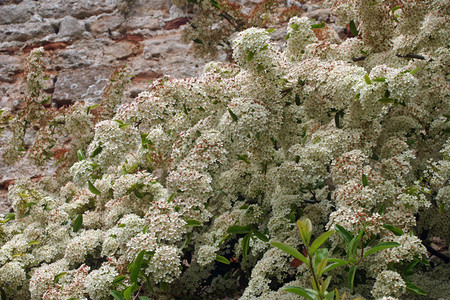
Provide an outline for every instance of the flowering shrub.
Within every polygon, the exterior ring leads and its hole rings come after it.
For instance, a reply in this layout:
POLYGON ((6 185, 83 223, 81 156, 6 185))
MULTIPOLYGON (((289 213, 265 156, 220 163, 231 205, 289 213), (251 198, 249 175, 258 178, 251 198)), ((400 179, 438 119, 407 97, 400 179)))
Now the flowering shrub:
MULTIPOLYGON (((444 1, 391 1, 375 2, 348 0, 335 2, 334 10, 343 22, 349 22, 357 36, 337 45, 318 39, 305 18, 293 17, 289 23, 286 49, 282 51, 272 43, 264 29, 250 28, 238 34, 233 45, 236 65, 208 64, 202 77, 179 80, 162 77, 132 102, 120 106, 112 118, 99 118, 85 148, 78 152, 78 161, 69 169, 73 180, 56 189, 50 189, 45 178, 39 184, 20 179, 10 188, 9 196, 14 212, 3 217, 0 229, 0 281, 4 297, 14 299, 130 299, 134 297, 160 299, 193 296, 208 298, 239 295, 244 299, 294 299, 282 286, 309 286, 310 271, 307 265, 268 243, 289 245, 298 252, 313 239, 321 240, 320 253, 330 253, 337 259, 349 260, 351 283, 348 287, 346 268, 330 269, 333 280, 325 285, 356 297, 387 299, 402 298, 408 292, 442 297, 439 292, 417 287, 411 276, 421 263, 426 264, 427 249, 441 258, 434 265, 449 259, 429 246, 430 237, 448 238, 448 211, 450 163, 448 66, 450 58, 448 44, 448 3, 444 1), (313 224, 306 242, 296 228, 296 219, 309 218, 313 224), (396 246, 370 252, 376 244, 396 246)), ((115 109, 105 106, 106 115, 111 116, 115 109)), ((76 122, 68 114, 66 124, 76 122)))

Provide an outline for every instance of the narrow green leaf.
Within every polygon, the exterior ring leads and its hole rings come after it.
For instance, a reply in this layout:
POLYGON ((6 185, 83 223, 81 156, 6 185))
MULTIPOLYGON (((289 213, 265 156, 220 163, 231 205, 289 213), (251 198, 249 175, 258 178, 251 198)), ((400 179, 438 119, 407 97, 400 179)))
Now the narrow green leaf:
POLYGON ((420 70, 420 67, 415 68, 414 70, 410 71, 410 74, 413 75, 420 70))
POLYGON ((355 255, 360 241, 365 231, 365 229, 367 226, 366 224, 360 231, 357 236, 354 237, 350 242, 348 246, 347 253, 348 258, 355 255))
POLYGON ((274 242, 270 242, 271 245, 289 254, 298 259, 307 265, 309 265, 309 264, 305 256, 298 251, 298 250, 293 247, 289 245, 284 243, 274 242))
POLYGON ((96 156, 102 151, 102 147, 100 146, 98 146, 93 152, 90 157, 92 158, 96 156))
POLYGON ((370 85, 371 83, 372 85, 372 83, 369 76, 366 74, 365 73, 364 78, 366 83, 370 85))
POLYGON ((359 35, 356 25, 353 20, 351 21, 350 21, 349 25, 350 31, 354 37, 357 37, 359 35))
POLYGON ((251 225, 243 226, 233 225, 235 226, 231 226, 227 229, 227 233, 238 234, 246 234, 251 232, 252 231, 252 227, 251 225))
POLYGON ((53 281, 54 283, 58 283, 59 279, 66 275, 68 273, 66 272, 62 272, 56 275, 55 276, 53 281))
POLYGON ((311 25, 311 29, 317 29, 325 27, 325 22, 323 21, 320 23, 311 25))
POLYGON ((349 288, 352 292, 353 290, 354 284, 354 280, 357 267, 358 266, 351 266, 348 274, 348 280, 349 288))
POLYGON ((99 106, 100 105, 96 104, 94 105, 88 106, 86 113, 87 114, 89 114, 91 110, 99 106))
POLYGON ((40 243, 39 241, 35 240, 33 241, 31 241, 27 244, 30 245, 36 245, 40 243))
POLYGON ((400 236, 404 234, 404 233, 401 229, 396 227, 392 225, 386 224, 384 224, 383 227, 389 230, 395 234, 396 236, 400 236))
POLYGON ((119 300, 124 300, 124 299, 122 295, 119 291, 110 290, 109 292, 111 295, 112 297, 113 295, 114 299, 119 300))
POLYGON ((250 164, 250 162, 247 155, 237 155, 239 161, 240 160, 241 160, 247 163, 248 164, 250 164))
POLYGON ((368 186, 369 183, 368 182, 367 176, 364 174, 362 174, 362 182, 364 187, 368 186))
POLYGON ((269 242, 269 238, 265 235, 259 231, 255 229, 252 230, 254 231, 252 231, 255 237, 256 237, 261 240, 265 242, 269 242))
POLYGON ((203 41, 197 38, 192 40, 194 41, 192 42, 194 42, 201 45, 203 44, 203 41))
POLYGON ((231 116, 233 121, 237 122, 238 120, 238 118, 230 108, 228 108, 228 111, 230 115, 231 116))
POLYGON ((395 99, 389 98, 382 98, 378 100, 380 102, 386 104, 391 103, 395 103, 395 99))
POLYGON ((323 233, 312 243, 310 248, 309 250, 311 255, 315 255, 314 254, 319 247, 335 232, 331 230, 323 233))
POLYGON ((195 227, 202 226, 202 223, 200 221, 194 220, 185 220, 186 224, 187 222, 186 226, 190 226, 195 227))
POLYGON ((343 227, 339 225, 335 225, 335 228, 338 233, 342 236, 347 244, 353 239, 353 235, 343 227))
POLYGON ((82 215, 83 214, 78 214, 78 215, 75 220, 73 224, 73 232, 78 232, 82 225, 83 220, 82 215))
POLYGON ((130 274, 130 282, 132 283, 136 283, 137 285, 137 280, 141 267, 144 256, 146 252, 146 250, 141 250, 134 261, 133 266, 131 269, 130 274))
POLYGON ((169 203, 173 201, 175 197, 175 193, 172 193, 169 198, 168 201, 169 203))
POLYGON ((299 27, 297 23, 294 23, 290 25, 290 29, 291 27, 294 31, 298 31, 299 29, 299 27))
POLYGON ((81 161, 85 159, 85 156, 82 150, 81 149, 77 151, 77 157, 79 161, 81 161))
POLYGON ((244 261, 245 259, 246 261, 249 249, 250 236, 251 238, 250 232, 243 237, 241 244, 242 250, 243 259, 244 261))
POLYGON ((123 291, 123 295, 125 299, 126 300, 131 300, 131 296, 133 288, 134 282, 133 285, 132 285, 128 287, 123 291))
POLYGON ((383 242, 373 247, 364 253, 363 258, 364 258, 372 254, 373 253, 386 249, 395 247, 400 246, 400 244, 396 242, 383 242))
POLYGON ((216 8, 218 9, 222 9, 221 8, 217 0, 209 0, 209 1, 211 4, 212 5, 216 8))
POLYGON ((326 273, 336 268, 343 266, 348 265, 348 262, 346 261, 342 261, 344 262, 336 262, 329 265, 325 267, 325 270, 324 268, 323 273, 326 273))
POLYGON ((126 279, 126 276, 124 275, 119 275, 121 276, 117 276, 113 281, 112 284, 116 284, 121 282, 126 279))
POLYGON ((401 8, 400 6, 396 6, 390 11, 393 13, 397 10, 401 8))
POLYGON ((100 195, 102 193, 89 181, 88 180, 88 185, 89 191, 96 195, 100 195))
POLYGON ((406 284, 407 290, 413 293, 418 295, 422 295, 426 296, 427 294, 428 293, 414 284, 410 282, 406 282, 406 284))
POLYGON ((282 287, 282 289, 286 291, 294 294, 299 295, 306 298, 311 300, 315 300, 317 295, 317 293, 312 293, 304 288, 295 286, 289 286, 285 287, 282 287))
POLYGON ((222 263, 229 265, 230 263, 230 261, 224 257, 223 256, 217 255, 215 260, 222 263))
POLYGON ((385 82, 386 80, 386 78, 384 77, 378 77, 380 78, 376 78, 372 81, 377 82, 385 82))
POLYGON ((270 33, 269 34, 277 30, 276 28, 270 28, 265 30, 267 31, 266 32, 270 33))
POLYGON ((249 51, 247 57, 247 61, 249 61, 249 62, 253 60, 255 53, 255 51, 249 51))

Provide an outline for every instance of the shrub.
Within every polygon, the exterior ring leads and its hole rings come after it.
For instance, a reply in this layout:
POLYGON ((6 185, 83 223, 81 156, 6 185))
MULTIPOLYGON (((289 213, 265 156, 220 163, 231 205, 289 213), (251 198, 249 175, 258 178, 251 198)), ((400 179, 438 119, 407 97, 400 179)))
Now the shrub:
MULTIPOLYGON (((430 237, 448 238, 449 160, 450 156, 448 82, 449 50, 447 20, 448 3, 439 1, 380 2, 348 0, 335 2, 334 10, 357 36, 338 45, 318 40, 306 19, 294 17, 289 22, 286 50, 282 51, 270 41, 267 30, 251 28, 239 33, 234 41, 233 56, 238 65, 208 64, 202 77, 180 80, 161 78, 131 103, 120 106, 112 119, 103 118, 96 124, 88 146, 77 154, 79 161, 69 169, 73 179, 56 191, 50 192, 44 182, 17 181, 8 193, 15 212, 3 217, 1 230, 0 280, 4 297, 23 299, 113 298, 118 299, 180 297, 215 298, 239 295, 244 299, 290 299, 296 296, 285 291, 288 286, 309 286, 310 271, 305 263, 270 245, 287 245, 305 256, 311 250, 309 241, 322 239, 324 231, 337 230, 341 235, 331 235, 317 253, 330 253, 335 258, 350 261, 350 269, 337 268, 329 272, 333 277, 328 287, 356 296, 392 299, 408 292, 426 294, 411 279, 415 267, 426 263, 426 249, 448 262, 448 257, 429 246, 430 237), (300 217, 313 221, 308 234, 300 234, 295 225, 300 217), (398 246, 364 256, 365 251, 380 243, 398 246), (347 275, 352 283, 347 289, 347 275)), ((434 291, 422 287, 437 297, 446 290, 434 291)))

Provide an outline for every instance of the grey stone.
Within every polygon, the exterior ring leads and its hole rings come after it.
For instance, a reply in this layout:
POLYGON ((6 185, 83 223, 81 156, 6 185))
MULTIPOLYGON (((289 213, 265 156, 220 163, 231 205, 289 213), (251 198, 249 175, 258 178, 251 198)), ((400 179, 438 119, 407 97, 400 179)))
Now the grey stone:
POLYGON ((107 15, 99 17, 94 17, 95 19, 90 22, 90 29, 93 34, 97 34, 108 33, 116 30, 123 24, 124 20, 124 18, 120 15, 107 15))
POLYGON ((74 48, 70 48, 64 49, 58 52, 50 63, 51 63, 53 68, 57 70, 66 69, 70 69, 86 67, 93 64, 93 60, 90 56, 89 50, 83 47, 78 47, 74 48))
POLYGON ((12 82, 14 78, 14 75, 24 70, 23 69, 23 68, 21 59, 17 57, 13 56, 4 55, 0 55, 0 81, 3 82, 12 82))
POLYGON ((143 54, 146 59, 158 58, 159 57, 164 57, 168 54, 180 51, 186 51, 186 45, 181 42, 181 38, 179 34, 175 34, 177 35, 173 35, 161 37, 157 37, 146 40, 143 42, 144 46, 144 52, 143 54))
POLYGON ((61 18, 68 15, 81 19, 89 17, 94 15, 98 15, 102 13, 109 13, 115 10, 117 6, 117 3, 121 0, 47 0, 41 2, 39 7, 37 11, 42 16, 46 18, 61 18))
POLYGON ((24 1, 17 5, 5 5, 0 7, 0 25, 3 25, 17 23, 24 23, 30 20, 34 13, 34 10, 37 5, 35 1, 24 1))
POLYGON ((54 27, 48 22, 30 22, 32 23, 16 24, 4 25, 0 33, 0 41, 6 42, 9 41, 14 41, 23 42, 40 39, 55 32, 54 27))
POLYGON ((96 68, 92 68, 73 70, 66 70, 59 73, 55 86, 53 97, 53 101, 58 104, 68 104, 75 101, 98 102, 102 96, 104 87, 108 84, 111 75, 114 69, 107 67, 98 67, 96 68))
POLYGON ((126 25, 126 29, 128 30, 143 29, 156 30, 161 28, 161 27, 159 19, 151 17, 132 17, 127 21, 126 25))
POLYGON ((58 36, 63 37, 70 37, 71 39, 75 39, 81 37, 81 36, 85 30, 85 27, 75 18, 71 16, 65 16, 61 21, 59 29, 58 36))
POLYGON ((119 42, 105 48, 105 52, 104 50, 105 55, 109 56, 109 61, 113 61, 117 59, 123 59, 128 57, 134 54, 135 48, 136 48, 132 43, 124 41, 125 42, 119 42))
POLYGON ((186 17, 187 15, 182 9, 174 5, 172 5, 169 10, 170 15, 170 19, 178 19, 176 18, 186 17))
POLYGON ((318 21, 322 21, 326 22, 329 21, 331 15, 330 13, 330 9, 318 9, 316 10, 310 11, 304 14, 304 16, 310 19, 314 19, 318 21))

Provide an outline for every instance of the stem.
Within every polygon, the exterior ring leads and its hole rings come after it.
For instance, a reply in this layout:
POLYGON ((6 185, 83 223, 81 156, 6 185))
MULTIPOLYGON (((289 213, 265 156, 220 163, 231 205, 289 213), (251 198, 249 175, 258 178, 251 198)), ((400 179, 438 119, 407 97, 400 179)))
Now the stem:
POLYGON ((312 256, 311 256, 309 251, 309 247, 306 248, 310 264, 309 265, 310 270, 312 274, 313 278, 314 281, 319 293, 319 299, 322 300, 322 298, 320 294, 320 292, 318 280, 314 270, 314 264, 313 266, 312 256))

